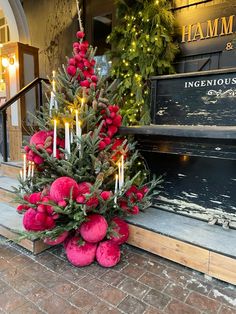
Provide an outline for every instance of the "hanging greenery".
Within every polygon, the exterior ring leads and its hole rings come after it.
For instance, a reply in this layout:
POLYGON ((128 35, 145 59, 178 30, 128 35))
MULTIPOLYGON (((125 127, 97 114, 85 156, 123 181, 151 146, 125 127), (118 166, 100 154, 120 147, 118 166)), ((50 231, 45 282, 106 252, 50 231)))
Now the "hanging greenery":
POLYGON ((117 89, 116 100, 122 107, 122 113, 124 117, 124 123, 128 125, 141 124, 146 124, 150 123, 149 107, 150 99, 150 87, 148 82, 148 78, 153 75, 169 74, 174 72, 173 63, 174 58, 178 50, 178 48, 173 38, 174 30, 174 17, 170 9, 170 0, 117 0, 117 19, 118 23, 110 35, 107 40, 111 45, 112 49, 108 56, 112 59, 111 77, 117 79, 119 83, 117 89))

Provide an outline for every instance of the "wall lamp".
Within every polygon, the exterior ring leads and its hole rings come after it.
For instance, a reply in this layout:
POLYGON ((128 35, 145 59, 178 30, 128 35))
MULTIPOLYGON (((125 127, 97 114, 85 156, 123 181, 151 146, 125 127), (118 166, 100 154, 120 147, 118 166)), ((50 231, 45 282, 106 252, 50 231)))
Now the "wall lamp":
POLYGON ((8 57, 10 58, 4 57, 2 59, 2 66, 4 67, 8 67, 10 65, 14 65, 15 61, 14 57, 8 57))

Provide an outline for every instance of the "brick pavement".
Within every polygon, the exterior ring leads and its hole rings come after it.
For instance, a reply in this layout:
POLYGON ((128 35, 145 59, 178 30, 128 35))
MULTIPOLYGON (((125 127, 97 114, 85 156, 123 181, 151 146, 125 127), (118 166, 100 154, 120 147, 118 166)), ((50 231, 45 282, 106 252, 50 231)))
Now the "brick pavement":
POLYGON ((117 266, 111 269, 106 269, 94 264, 88 267, 80 268, 74 267, 68 263, 61 247, 52 248, 36 256, 33 255, 14 244, 1 242, 0 247, 0 313, 27 314, 47 313, 52 314, 108 314, 126 313, 135 314, 197 314, 201 313, 236 314, 236 287, 214 279, 206 280, 202 274, 159 257, 127 245, 122 248, 122 260, 117 266))

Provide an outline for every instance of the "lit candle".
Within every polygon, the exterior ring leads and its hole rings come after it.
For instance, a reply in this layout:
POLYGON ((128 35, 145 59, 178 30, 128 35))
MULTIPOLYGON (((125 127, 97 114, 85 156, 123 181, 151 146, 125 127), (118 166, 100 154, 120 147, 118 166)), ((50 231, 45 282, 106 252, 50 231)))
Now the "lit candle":
POLYGON ((23 157, 23 179, 25 182, 26 178, 26 154, 24 154, 23 157))
POLYGON ((54 93, 56 90, 56 84, 55 79, 56 71, 53 70, 52 72, 53 76, 52 87, 54 93))
POLYGON ((71 145, 73 142, 73 123, 71 126, 70 139, 71 145))
POLYGON ((122 183, 122 187, 121 185, 122 188, 124 184, 124 157, 122 154, 121 159, 121 175, 122 181, 121 179, 122 183))
POLYGON ((122 186, 121 177, 121 164, 119 160, 118 165, 118 174, 119 184, 119 188, 120 190, 122 186))
POLYGON ((56 159, 57 154, 57 150, 56 152, 57 148, 57 121, 58 120, 54 119, 54 128, 53 143, 53 157, 55 157, 56 159))
MULTIPOLYGON (((65 150, 66 150, 68 155, 70 154, 70 135, 69 124, 67 121, 65 124, 65 150)), ((68 156, 66 156, 66 160, 68 157, 68 156)))
POLYGON ((32 162, 32 171, 31 175, 32 179, 34 175, 34 170, 35 166, 34 162, 32 162))
POLYGON ((31 174, 31 170, 32 166, 31 161, 28 163, 28 169, 27 178, 30 178, 31 174))
MULTIPOLYGON (((118 190, 118 174, 116 174, 115 179, 115 189, 114 193, 116 194, 118 190)), ((117 204, 117 196, 115 196, 114 201, 115 204, 117 204)))

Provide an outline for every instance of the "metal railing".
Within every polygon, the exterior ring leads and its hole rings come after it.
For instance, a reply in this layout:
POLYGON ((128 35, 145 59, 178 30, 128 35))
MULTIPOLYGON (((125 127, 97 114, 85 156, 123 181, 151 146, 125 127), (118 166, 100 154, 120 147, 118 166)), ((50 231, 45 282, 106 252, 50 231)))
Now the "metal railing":
POLYGON ((41 107, 43 104, 42 82, 49 83, 49 79, 41 78, 37 77, 30 83, 23 88, 15 95, 5 102, 0 108, 0 112, 2 116, 2 143, 3 141, 2 149, 3 161, 6 162, 8 154, 7 149, 7 115, 6 110, 19 99, 32 89, 37 86, 39 86, 39 106, 41 107))

